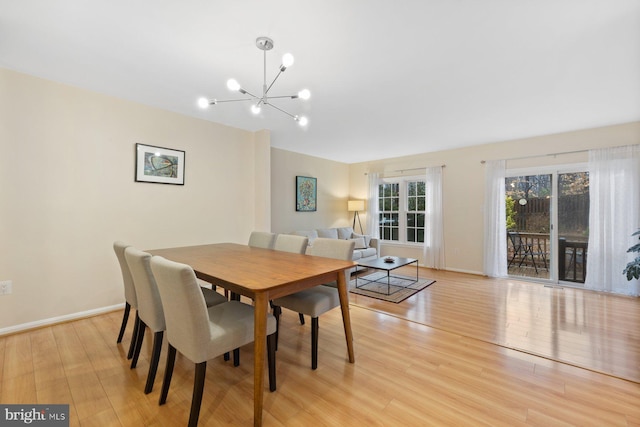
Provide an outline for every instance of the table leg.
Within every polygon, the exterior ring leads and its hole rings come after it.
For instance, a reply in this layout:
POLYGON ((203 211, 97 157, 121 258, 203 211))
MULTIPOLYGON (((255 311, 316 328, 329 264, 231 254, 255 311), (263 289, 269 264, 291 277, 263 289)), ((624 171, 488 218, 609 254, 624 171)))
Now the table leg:
POLYGON ((268 295, 262 293, 258 293, 255 298, 254 315, 254 405, 254 426, 262 426, 262 421, 263 399, 264 377, 264 366, 266 342, 266 335, 268 295))
POLYGON ((337 285, 340 301, 344 327, 349 359, 350 364, 355 362, 353 343, 353 338, 350 320, 349 304, 347 285, 344 271, 338 272, 337 285))

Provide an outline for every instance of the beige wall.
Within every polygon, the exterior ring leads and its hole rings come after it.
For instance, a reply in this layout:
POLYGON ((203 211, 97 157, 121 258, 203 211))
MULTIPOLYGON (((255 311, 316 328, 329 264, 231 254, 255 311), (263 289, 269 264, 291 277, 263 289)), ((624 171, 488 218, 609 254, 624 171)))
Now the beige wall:
MULTIPOLYGON (((443 197, 445 256, 446 269, 481 274, 483 270, 483 253, 484 227, 483 223, 484 185, 484 166, 480 160, 493 160, 616 146, 640 143, 640 122, 512 141, 489 144, 466 148, 350 165, 350 193, 356 198, 366 198, 368 186, 366 172, 378 172, 382 175, 401 175, 397 170, 438 165, 446 165, 443 171, 443 197)), ((577 154, 537 157, 524 160, 507 161, 507 168, 519 168, 582 162, 587 162, 587 152, 577 154)), ((383 245, 382 254, 422 258, 422 249, 383 245)), ((408 175, 417 173, 413 170, 408 175)))
POLYGON ((252 133, 101 95, 0 68, 0 145, 4 157, 0 171, 0 280, 13 280, 13 294, 0 297, 0 333, 10 331, 18 325, 33 324, 124 303, 122 281, 112 246, 113 240, 121 240, 144 249, 222 241, 246 242, 253 227, 269 224, 269 132, 252 133), (185 186, 176 186, 134 182, 135 142, 186 151, 185 186))
POLYGON ((349 197, 349 166, 346 164, 295 153, 288 151, 271 148, 271 224, 272 232, 285 233, 297 230, 347 226, 352 224, 352 219, 347 211, 347 201, 349 197), (295 212, 295 176, 305 176, 317 178, 317 212, 295 212))

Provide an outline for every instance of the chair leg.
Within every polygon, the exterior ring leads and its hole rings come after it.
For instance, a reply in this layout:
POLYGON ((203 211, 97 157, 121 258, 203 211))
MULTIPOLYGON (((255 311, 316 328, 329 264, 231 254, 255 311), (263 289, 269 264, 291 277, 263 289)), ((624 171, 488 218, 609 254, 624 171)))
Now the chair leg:
POLYGON ((275 358, 275 348, 276 334, 274 333, 267 336, 267 356, 268 360, 269 382, 269 388, 271 392, 276 391, 276 381, 275 358))
POLYGON ((166 401, 172 377, 172 374, 174 367, 176 355, 176 349, 169 343, 165 370, 161 393, 159 400, 159 405, 162 405, 166 403, 166 401))
POLYGON ((240 362, 240 352, 239 348, 237 348, 233 350, 234 366, 235 367, 239 366, 240 362))
POLYGON ((118 335, 117 342, 117 343, 121 343, 126 327, 128 320, 129 315, 131 306, 128 302, 126 302, 122 321, 120 330, 118 335))
POLYGON ((138 334, 137 334, 135 347, 134 352, 132 359, 130 368, 132 369, 136 368, 141 349, 143 342, 144 337, 146 328, 146 324, 141 320, 139 320, 138 334))
POLYGON ((304 315, 301 313, 299 313, 299 318, 301 326, 302 325, 306 324, 305 323, 304 315))
POLYGON ((206 366, 207 362, 205 361, 196 364, 195 371, 195 375, 194 384, 191 407, 190 416, 188 426, 191 427, 196 427, 198 423, 199 416, 203 394, 206 372, 206 366))
POLYGON ((127 357, 127 359, 132 359, 135 348, 135 344, 137 340, 137 338, 139 327, 139 323, 140 321, 139 316, 136 309, 136 314, 134 322, 134 327, 133 331, 130 345, 127 357))
POLYGON ((231 353, 228 352, 224 353, 223 360, 225 361, 229 361, 230 359, 230 354, 231 353))
POLYGON ((278 347, 279 327, 281 311, 281 307, 273 305, 273 314, 276 320, 275 344, 275 350, 277 351, 278 347))
POLYGON ((163 336, 163 331, 154 332, 153 348, 146 385, 144 390, 145 394, 149 394, 152 391, 155 379, 162 346, 163 336))
POLYGON ((312 324, 311 328, 312 332, 312 368, 313 370, 317 369, 318 355, 318 343, 319 323, 319 319, 316 317, 312 317, 312 324))

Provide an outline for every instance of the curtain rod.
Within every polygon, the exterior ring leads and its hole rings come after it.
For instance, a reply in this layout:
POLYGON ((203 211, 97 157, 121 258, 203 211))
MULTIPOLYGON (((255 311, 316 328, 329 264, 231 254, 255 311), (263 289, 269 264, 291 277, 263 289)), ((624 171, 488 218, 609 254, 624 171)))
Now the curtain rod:
MULTIPOLYGON (((563 152, 550 153, 544 154, 524 156, 518 157, 498 159, 493 159, 496 160, 503 160, 507 161, 516 160, 520 160, 539 157, 545 157, 561 155, 580 153, 589 151, 589 149, 582 149, 584 150, 579 150, 563 152)), ((481 164, 485 164, 487 160, 481 160, 480 162, 481 164)))
MULTIPOLYGON (((439 166, 443 168, 445 168, 447 164, 443 164, 441 165, 427 166, 423 167, 411 168, 403 169, 388 171, 385 173, 403 173, 408 171, 423 170, 424 170, 430 167, 435 167, 439 166)), ((368 175, 368 172, 365 172, 364 175, 368 175)))

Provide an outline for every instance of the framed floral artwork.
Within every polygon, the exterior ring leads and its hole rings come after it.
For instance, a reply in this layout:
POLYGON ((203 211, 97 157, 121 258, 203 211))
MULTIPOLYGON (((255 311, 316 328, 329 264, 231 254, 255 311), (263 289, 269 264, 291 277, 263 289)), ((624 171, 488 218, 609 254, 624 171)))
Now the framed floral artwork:
POLYGON ((317 207, 317 178, 300 176, 296 176, 296 211, 303 212, 309 212, 316 211, 317 207))

